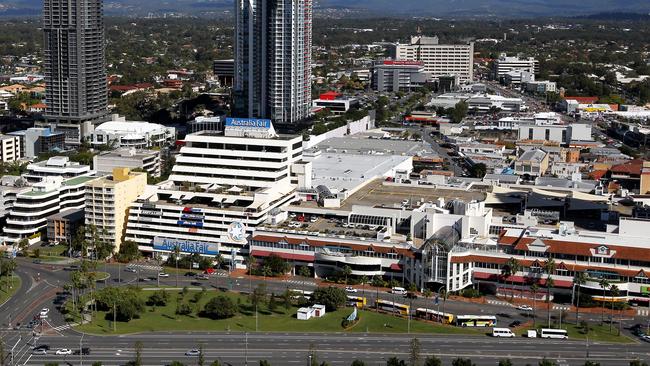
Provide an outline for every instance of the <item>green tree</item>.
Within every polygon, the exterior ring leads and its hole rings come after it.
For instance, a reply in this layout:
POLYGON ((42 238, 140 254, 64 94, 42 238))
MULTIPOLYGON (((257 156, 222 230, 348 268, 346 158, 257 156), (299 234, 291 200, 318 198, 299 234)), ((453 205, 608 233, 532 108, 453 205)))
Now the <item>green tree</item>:
POLYGON ((620 291, 617 285, 612 284, 610 287, 611 305, 611 312, 609 324, 609 331, 611 332, 612 328, 612 324, 614 320, 614 309, 615 303, 614 298, 619 296, 620 295, 620 291))
POLYGON ((361 360, 357 360, 359 359, 355 360, 351 363, 351 366, 365 366, 365 363, 361 360))
POLYGON ((498 364, 498 366, 513 366, 512 361, 509 359, 501 359, 498 364))
POLYGON ((536 295, 539 290, 539 286, 537 283, 533 283, 530 287, 530 289, 533 294, 533 305, 532 309, 533 319, 533 325, 535 328, 536 324, 536 295))
POLYGON ((118 260, 125 262, 129 262, 137 260, 141 257, 141 253, 139 249, 138 250, 138 245, 134 241, 126 240, 120 246, 118 254, 118 260))
POLYGON ((544 358, 539 362, 539 366, 555 366, 557 365, 554 361, 544 358))
POLYGON ((442 366, 442 361, 438 358, 434 356, 429 356, 425 359, 424 364, 424 366, 442 366))
POLYGON ((271 366, 270 362, 266 360, 260 360, 259 362, 259 366, 271 366))
POLYGON ((203 312, 204 315, 212 319, 224 319, 232 317, 236 314, 237 308, 234 302, 229 298, 223 295, 219 295, 211 299, 205 304, 203 312))
POLYGON ((611 286, 609 282, 606 278, 605 279, 604 277, 599 280, 599 284, 600 286, 603 290, 602 307, 601 316, 601 323, 604 323, 605 306, 606 300, 605 302, 606 294, 606 290, 611 286))
POLYGON ((401 360, 396 357, 392 357, 388 359, 387 362, 386 366, 407 366, 405 361, 403 360, 401 360))
MULTIPOLYGON (((521 270, 521 265, 518 260, 511 256, 503 265, 501 269, 501 274, 506 280, 514 276, 517 272, 521 270)), ((511 281, 511 300, 514 296, 515 288, 514 281, 511 281)))
POLYGON ((100 361, 96 361, 91 364, 93 366, 102 366, 102 362, 100 361))
POLYGON ((468 104, 463 101, 459 101, 454 107, 451 111, 450 116, 451 121, 454 123, 460 123, 467 116, 468 110, 468 104))
POLYGON ((581 290, 581 286, 585 284, 587 280, 587 276, 586 276, 585 272, 580 271, 575 274, 573 279, 573 283, 577 290, 575 306, 576 307, 575 311, 576 317, 576 325, 579 324, 579 314, 580 302, 581 290))
POLYGON ((582 365, 585 366, 600 366, 600 363, 588 360, 582 365))
POLYGON ((269 311, 274 312, 277 308, 277 302, 274 294, 271 294, 269 301, 267 306, 269 311))
POLYGON ((203 349, 203 345, 200 345, 199 348, 199 353, 197 363, 198 366, 204 366, 205 362, 204 354, 203 349))
POLYGON ((417 338, 413 338, 410 343, 409 358, 409 365, 412 366, 420 366, 420 360, 421 356, 420 355, 421 347, 420 342, 417 338))
POLYGON ((352 269, 347 265, 346 265, 342 268, 341 273, 345 278, 345 284, 347 287, 348 281, 348 277, 351 276, 352 272, 352 269))
POLYGON ((147 305, 154 306, 165 306, 167 303, 169 299, 169 295, 167 291, 163 290, 159 290, 154 292, 149 296, 147 303, 147 305))
POLYGON ((313 299, 315 303, 325 305, 328 312, 329 311, 334 311, 345 304, 347 300, 347 296, 344 289, 339 288, 330 286, 331 287, 322 287, 316 288, 313 294, 313 299))
POLYGON ((271 272, 270 276, 274 276, 283 275, 287 272, 288 266, 284 259, 274 254, 272 254, 264 260, 264 264, 266 267, 267 265, 271 272))
POLYGON ((475 366, 475 364, 468 358, 464 358, 458 357, 460 358, 457 358, 452 361, 452 366, 475 366))
POLYGON ((487 166, 483 163, 476 163, 471 166, 470 171, 472 177, 477 178, 483 178, 485 175, 487 171, 487 166))
POLYGON ((267 294, 266 291, 266 285, 262 284, 259 284, 253 291, 249 296, 249 299, 252 305, 256 308, 261 304, 265 303, 267 294))
POLYGON ((178 315, 190 315, 192 312, 192 308, 189 303, 188 303, 184 301, 179 301, 177 304, 176 312, 174 312, 178 315))
POLYGON ((222 364, 219 360, 215 360, 209 365, 212 366, 223 366, 222 364))
POLYGON ((133 361, 133 366, 141 366, 142 364, 142 359, 143 343, 140 341, 136 341, 134 345, 135 353, 135 357, 133 361))
POLYGON ((629 365, 632 366, 648 366, 648 364, 647 363, 642 361, 638 359, 630 361, 629 365))
POLYGON ((551 312, 552 308, 551 304, 551 289, 554 285, 554 281, 552 277, 554 273, 556 268, 556 264, 553 258, 548 257, 543 267, 544 271, 547 275, 546 279, 547 297, 548 308, 547 312, 548 318, 548 327, 551 328, 551 312))

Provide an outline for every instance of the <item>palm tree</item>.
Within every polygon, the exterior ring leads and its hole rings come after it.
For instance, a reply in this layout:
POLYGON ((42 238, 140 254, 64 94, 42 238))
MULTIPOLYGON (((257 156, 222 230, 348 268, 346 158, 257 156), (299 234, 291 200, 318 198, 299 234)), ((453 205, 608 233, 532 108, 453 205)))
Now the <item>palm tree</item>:
POLYGON ((606 290, 610 287, 610 282, 604 277, 599 280, 599 284, 600 286, 603 290, 602 307, 601 316, 601 323, 604 323, 605 303, 606 290))
MULTIPOLYGON (((503 266, 501 270, 502 275, 507 279, 511 277, 516 275, 517 272, 521 270, 521 265, 517 259, 510 257, 507 261, 503 266)), ((511 282, 511 301, 514 297, 515 286, 514 283, 514 278, 511 282)))
POLYGON ((342 273, 345 277, 345 284, 347 287, 348 282, 348 278, 352 273, 352 268, 347 265, 345 265, 342 269, 342 273))
POLYGON ((173 250, 175 258, 176 272, 176 287, 178 288, 179 275, 178 266, 178 262, 180 254, 181 251, 179 246, 177 245, 176 245, 173 250))
MULTIPOLYGON (((501 275, 504 279, 507 284, 508 277, 509 278, 513 275, 512 270, 512 269, 509 264, 510 260, 507 261, 507 262, 502 265, 501 271, 501 275)), ((511 286, 514 287, 514 284, 511 286)))
POLYGON ((620 295, 620 292, 618 286, 613 284, 610 286, 611 306, 611 318, 609 324, 609 330, 611 334, 611 330, 614 316, 614 298, 620 295))
POLYGON ((537 283, 533 283, 530 287, 530 288, 533 293, 533 316, 534 328, 536 324, 536 293, 537 293, 539 289, 539 285, 537 283))
POLYGON ((554 285, 554 281, 552 277, 554 273, 556 268, 556 264, 553 258, 549 257, 544 265, 544 271, 547 275, 546 281, 547 295, 547 299, 546 299, 548 306, 547 312, 548 314, 548 326, 550 329, 551 317, 551 303, 550 299, 551 293, 551 289, 554 285))
POLYGON ((306 278, 311 276, 311 273, 308 267, 306 266, 302 266, 299 271, 298 274, 303 280, 303 286, 304 288, 304 283, 306 278))
POLYGON ((573 280, 574 286, 578 287, 577 288, 577 293, 575 305, 576 307, 576 325, 580 324, 579 323, 579 314, 580 298, 581 286, 586 283, 587 279, 586 273, 582 272, 576 272, 576 273, 573 280))
POLYGON ((362 287, 362 297, 366 298, 365 297, 365 284, 368 283, 368 277, 364 275, 364 276, 361 277, 360 280, 362 287))

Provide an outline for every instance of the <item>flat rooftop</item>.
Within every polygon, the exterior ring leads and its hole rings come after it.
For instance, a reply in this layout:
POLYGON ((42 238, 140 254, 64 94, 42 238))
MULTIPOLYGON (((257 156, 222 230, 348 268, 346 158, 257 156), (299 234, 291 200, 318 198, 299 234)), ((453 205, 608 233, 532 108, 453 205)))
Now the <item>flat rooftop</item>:
POLYGON ((319 143, 316 147, 324 151, 333 150, 340 152, 344 150, 349 153, 371 153, 380 154, 401 155, 420 156, 425 155, 427 156, 438 155, 429 145, 422 142, 396 139, 383 139, 350 136, 346 137, 334 137, 319 143))

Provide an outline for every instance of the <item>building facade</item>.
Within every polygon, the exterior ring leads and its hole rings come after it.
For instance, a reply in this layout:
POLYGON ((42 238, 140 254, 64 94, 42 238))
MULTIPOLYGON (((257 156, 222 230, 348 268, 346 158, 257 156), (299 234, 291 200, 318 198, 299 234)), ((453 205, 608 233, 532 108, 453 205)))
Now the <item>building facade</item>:
POLYGON ((407 91, 424 85, 430 79, 429 75, 425 72, 424 64, 419 61, 394 61, 386 60, 375 64, 372 73, 372 88, 377 91, 386 92, 407 91))
POLYGON ((161 162, 159 150, 138 150, 131 148, 122 148, 117 150, 101 153, 94 156, 93 161, 94 170, 99 174, 111 174, 115 168, 124 167, 131 169, 139 169, 147 173, 152 177, 160 177, 161 173, 161 162))
POLYGON ((67 143, 78 143, 92 132, 93 124, 106 118, 108 95, 105 62, 105 44, 103 14, 103 0, 79 0, 75 1, 53 0, 45 0, 43 4, 44 60, 47 107, 44 116, 49 123, 65 134, 67 143))
POLYGON ((505 54, 501 54, 499 58, 494 60, 492 72, 493 77, 497 80, 505 78, 506 74, 513 71, 523 71, 534 75, 539 72, 539 62, 535 59, 531 57, 527 58, 514 57, 510 57, 505 54))
POLYGON ((234 81, 235 115, 239 117, 272 119, 276 123, 296 123, 309 116, 311 105, 311 56, 312 34, 312 0, 235 0, 235 70, 234 81))
POLYGON ((410 44, 395 44, 392 49, 391 52, 395 60, 419 61, 423 63, 426 72, 430 77, 435 78, 454 75, 457 76, 460 83, 467 83, 473 81, 473 62, 474 46, 472 42, 465 44, 439 44, 438 37, 431 37, 417 36, 411 37, 410 44))
MULTIPOLYGON (((91 225, 95 227, 97 234, 101 240, 114 244, 114 251, 118 252, 122 241, 130 207, 137 197, 143 193, 147 184, 147 174, 143 172, 132 172, 127 168, 114 168, 111 176, 103 177, 90 182, 86 185, 85 198, 86 205, 85 212, 85 223, 86 227, 91 225)), ((93 234, 87 231, 87 235, 93 234)))
POLYGON ((144 194, 133 203, 129 212, 126 239, 135 241, 143 252, 157 256, 166 256, 178 245, 184 254, 197 253, 210 256, 221 254, 236 266, 241 266, 248 233, 256 227, 269 220, 271 213, 295 199, 296 184, 292 183, 293 177, 292 165, 302 158, 302 138, 298 136, 276 135, 269 120, 261 128, 246 126, 250 120, 226 120, 225 132, 218 134, 205 132, 187 135, 168 181, 158 184, 155 189, 144 194))
POLYGON ((173 143, 176 137, 176 132, 174 127, 168 127, 155 123, 135 121, 110 121, 99 125, 92 134, 91 140, 91 144, 96 147, 106 145, 116 149, 121 147, 128 148, 145 149, 153 147, 161 147, 173 143))
POLYGON ((80 163, 70 161, 69 157, 65 156, 56 156, 44 161, 28 164, 26 170, 27 170, 22 176, 26 181, 32 183, 41 181, 48 177, 60 176, 64 179, 68 179, 80 176, 90 176, 94 175, 94 171, 91 170, 90 166, 80 164, 80 163))
POLYGON ((19 136, 5 135, 0 135, 0 162, 6 163, 16 161, 22 157, 21 140, 19 136))

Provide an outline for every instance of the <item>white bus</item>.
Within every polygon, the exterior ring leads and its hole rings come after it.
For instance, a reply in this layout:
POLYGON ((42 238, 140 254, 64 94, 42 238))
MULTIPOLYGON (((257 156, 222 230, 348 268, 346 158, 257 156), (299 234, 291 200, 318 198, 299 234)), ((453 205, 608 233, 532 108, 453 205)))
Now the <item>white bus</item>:
POLYGON ((493 328, 492 336, 495 337, 502 337, 511 338, 515 337, 515 334, 508 328, 493 328))
POLYGON ((496 316, 480 315, 457 315, 455 321, 457 326, 468 327, 493 327, 497 325, 497 320, 496 316))
POLYGON ((566 330, 562 329, 541 329, 540 333, 540 337, 543 338, 568 339, 568 334, 566 330))

